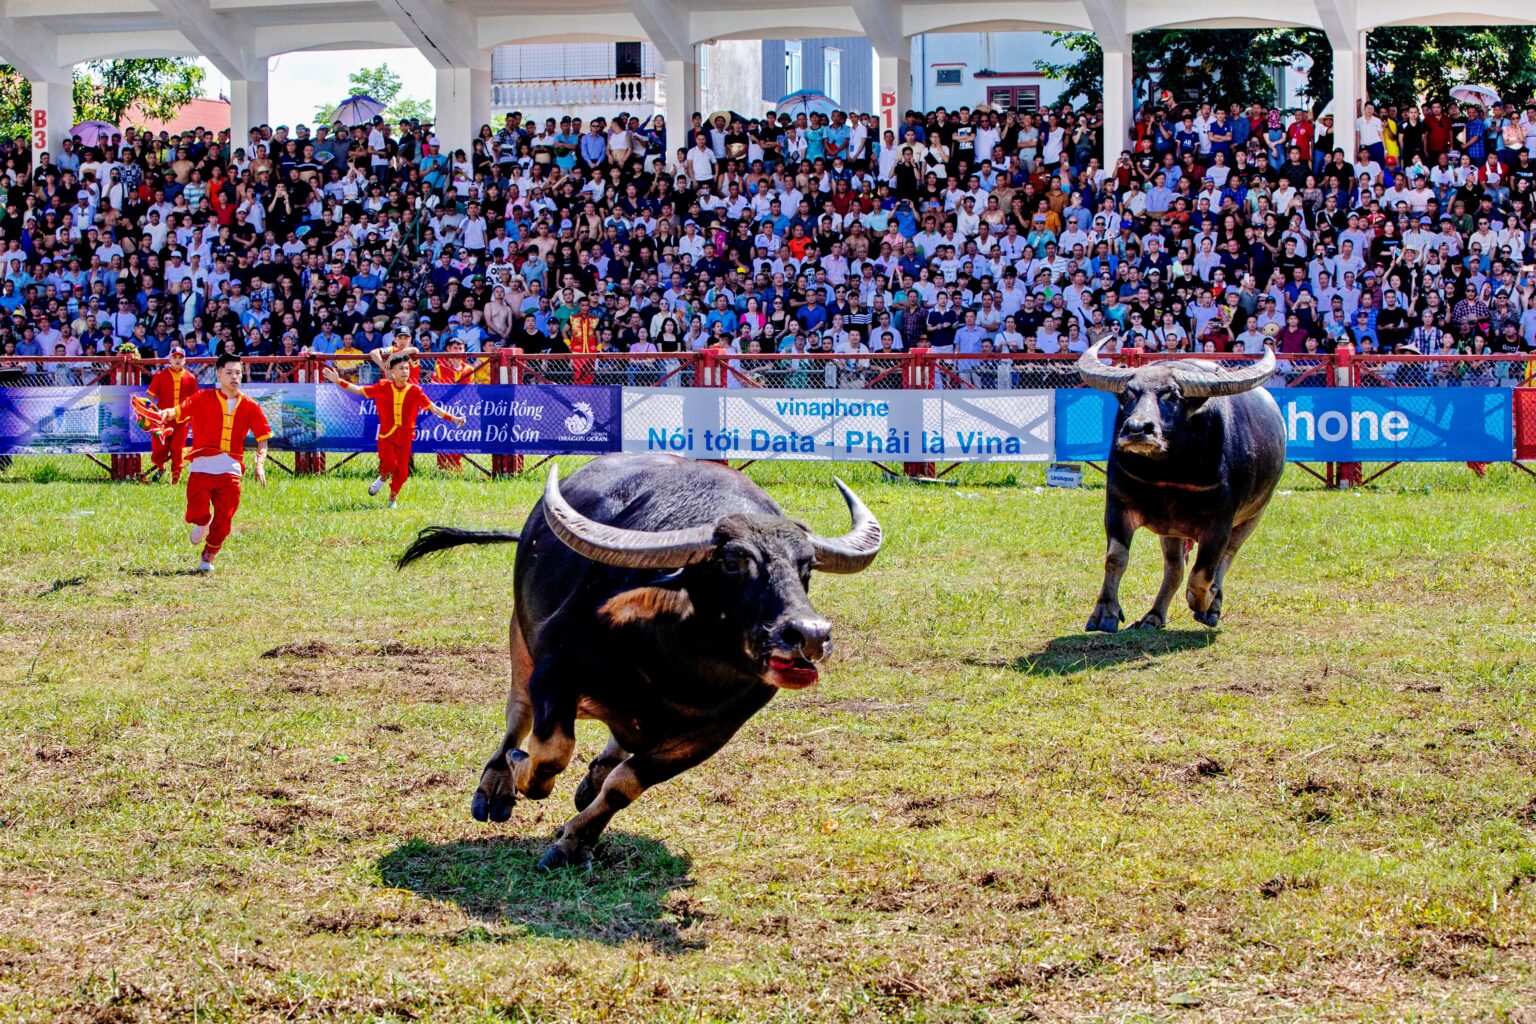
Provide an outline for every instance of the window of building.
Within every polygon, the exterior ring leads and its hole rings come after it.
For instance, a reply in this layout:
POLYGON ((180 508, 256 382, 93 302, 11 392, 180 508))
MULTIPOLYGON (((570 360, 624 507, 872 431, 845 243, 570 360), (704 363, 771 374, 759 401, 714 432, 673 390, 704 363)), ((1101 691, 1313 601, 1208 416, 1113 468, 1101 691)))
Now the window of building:
POLYGON ((1040 104, 1040 87, 1036 85, 1026 86, 989 86, 987 90, 987 102, 995 108, 1033 113, 1038 112, 1040 104))
POLYGON ((697 74, 698 88, 703 91, 707 91, 710 87, 709 70, 709 56, 712 49, 711 45, 702 45, 697 48, 697 74))
POLYGON ((962 85, 962 69, 958 67, 941 67, 935 69, 936 75, 935 81, 937 85, 962 85))
POLYGON ((833 102, 841 102, 841 49, 834 47, 825 47, 823 51, 823 91, 833 102))
POLYGON ((786 41, 785 48, 786 94, 803 89, 803 53, 801 41, 786 41))
POLYGON ((620 42, 615 44, 615 77, 642 77, 642 42, 620 42))

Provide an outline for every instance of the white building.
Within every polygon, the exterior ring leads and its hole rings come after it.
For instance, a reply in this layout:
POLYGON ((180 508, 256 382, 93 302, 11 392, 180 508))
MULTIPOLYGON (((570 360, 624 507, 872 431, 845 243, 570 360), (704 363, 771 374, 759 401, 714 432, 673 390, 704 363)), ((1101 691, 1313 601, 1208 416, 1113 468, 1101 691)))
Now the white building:
MULTIPOLYGON (((579 117, 585 121, 625 111, 644 120, 667 109, 665 64, 655 46, 647 42, 623 42, 515 44, 496 47, 491 60, 490 109, 497 118, 514 110, 542 122, 545 118, 579 117)), ((767 109, 761 98, 762 63, 760 47, 752 40, 727 40, 697 45, 698 109, 706 113, 719 109, 734 110, 746 116, 760 116, 767 109)))
MULTIPOLYGON (((794 5, 794 0, 5 0, 0 8, 0 58, 30 80, 32 100, 32 147, 55 152, 74 120, 71 71, 78 62, 125 57, 206 57, 230 82, 232 135, 243 140, 250 125, 266 122, 268 58, 291 51, 415 47, 438 71, 434 103, 438 133, 449 147, 468 149, 477 126, 492 120, 492 52, 506 44, 649 42, 666 87, 664 97, 651 93, 657 108, 664 102, 669 123, 685 123, 692 111, 706 109, 717 74, 733 83, 699 47, 712 42, 863 37, 873 49, 871 95, 883 120, 912 107, 913 38, 943 33, 1005 33, 1056 30, 1093 32, 1102 43, 1106 136, 1126 139, 1132 82, 1131 41, 1137 31, 1166 28, 1312 27, 1324 31, 1333 49, 1334 109, 1350 111, 1363 93, 1366 32, 1381 25, 1536 24, 1536 5, 1518 0, 1321 0, 1281 6, 1259 0, 846 0, 794 5)), ((1349 152, 1354 146, 1352 118, 1339 122, 1335 143, 1349 152)), ((931 65, 920 60, 925 91, 931 65)))

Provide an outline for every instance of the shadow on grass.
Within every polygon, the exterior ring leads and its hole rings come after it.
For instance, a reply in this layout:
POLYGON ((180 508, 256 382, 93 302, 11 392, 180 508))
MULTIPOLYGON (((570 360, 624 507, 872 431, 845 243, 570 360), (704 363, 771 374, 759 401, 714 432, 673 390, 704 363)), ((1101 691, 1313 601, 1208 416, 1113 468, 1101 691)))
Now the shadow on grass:
MULTIPOLYGON (((482 923, 519 925, 522 933, 558 938, 591 940, 613 945, 642 941, 663 952, 680 952, 704 947, 701 939, 681 934, 693 921, 686 899, 669 901, 669 894, 692 887, 690 858, 674 854, 661 842, 624 832, 608 832, 598 844, 590 865, 543 873, 536 864, 549 842, 549 838, 499 837, 434 844, 414 838, 378 860, 383 882, 393 887, 407 889, 429 899, 454 903, 482 923)), ((517 937, 476 931, 479 942, 513 941, 517 937)))
POLYGON ((1154 664, 1160 656, 1187 650, 1205 648, 1215 643, 1219 635, 1216 631, 1204 629, 1179 630, 1123 630, 1117 634, 1075 633, 1054 638, 1038 651, 1010 660, 968 659, 968 663, 987 667, 1004 668, 1036 676, 1056 677, 1091 670, 1133 663, 1154 664))
POLYGON ((202 576, 203 574, 192 568, 168 569, 126 568, 122 570, 127 576, 142 578, 169 578, 202 576))

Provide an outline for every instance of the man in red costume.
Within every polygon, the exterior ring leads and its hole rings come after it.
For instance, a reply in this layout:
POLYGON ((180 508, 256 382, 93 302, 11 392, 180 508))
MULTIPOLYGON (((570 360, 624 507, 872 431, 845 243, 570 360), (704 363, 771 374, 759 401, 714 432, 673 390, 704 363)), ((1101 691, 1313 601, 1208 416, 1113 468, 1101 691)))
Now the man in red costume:
POLYGON ((345 390, 374 400, 379 420, 378 436, 379 476, 369 487, 368 493, 375 496, 388 480, 390 486, 389 508, 396 508, 398 495, 409 475, 412 443, 415 436, 417 419, 422 412, 429 412, 449 422, 464 425, 466 419, 432 403, 420 386, 410 382, 411 369, 418 350, 414 347, 406 347, 389 358, 387 379, 365 387, 346 381, 331 366, 322 371, 328 380, 345 390))
MULTIPOLYGON (((431 382, 446 384, 461 384, 474 381, 479 382, 480 372, 489 360, 483 359, 468 364, 465 359, 466 343, 461 339, 454 338, 447 341, 445 354, 436 357, 431 382)), ((455 453, 441 453, 436 457, 440 469, 458 471, 462 470, 462 456, 455 453)))
MULTIPOLYGON (((194 375, 186 369, 186 354, 183 348, 176 346, 169 351, 168 364, 153 376, 148 386, 148 392, 160 410, 173 410, 198 390, 198 383, 194 375)), ((159 480, 163 475, 167 459, 171 464, 172 484, 178 483, 182 474, 187 428, 185 424, 177 424, 168 432, 151 434, 152 451, 151 455, 152 471, 147 478, 151 482, 159 480)))
POLYGON ((218 387, 198 391, 175 407, 161 412, 162 421, 175 429, 191 423, 192 445, 188 478, 186 521, 192 525, 191 542, 204 545, 198 570, 205 573, 213 571, 213 563, 231 529, 233 518, 240 504, 246 434, 253 434, 257 443, 254 470, 257 481, 266 487, 267 440, 272 434, 268 421, 257 402, 240 391, 244 368, 238 354, 219 354, 216 364, 218 387))
MULTIPOLYGON (((598 335, 599 318, 591 312, 590 300, 584 296, 578 300, 578 312, 569 319, 567 326, 567 343, 570 352, 574 355, 599 352, 600 346, 598 335)), ((595 383, 594 361, 590 359, 572 359, 573 383, 579 385, 591 385, 595 383)))

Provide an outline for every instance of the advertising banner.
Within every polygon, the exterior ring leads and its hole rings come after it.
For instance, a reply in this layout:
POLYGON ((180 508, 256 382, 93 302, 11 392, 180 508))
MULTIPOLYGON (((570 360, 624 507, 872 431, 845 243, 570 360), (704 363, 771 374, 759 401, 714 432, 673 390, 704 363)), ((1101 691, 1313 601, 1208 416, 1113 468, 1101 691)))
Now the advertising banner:
POLYGON ((1287 431, 1287 458, 1293 461, 1329 461, 1338 462, 1399 461, 1420 462, 1507 461, 1513 452, 1513 420, 1510 388, 1288 388, 1274 390, 1287 431))
POLYGON ((665 452, 700 459, 783 459, 825 461, 1048 461, 1053 458, 1053 391, 909 391, 625 388, 622 420, 624 452, 665 452))
MULTIPOLYGON (((426 384, 422 387, 434 402, 469 420, 462 428, 424 413, 418 420, 414 450, 425 453, 452 452, 495 454, 596 454, 618 450, 620 400, 618 387, 535 385, 426 384)), ((315 451, 372 451, 379 423, 374 401, 328 385, 319 386, 315 398, 317 414, 315 436, 307 441, 315 451)))
MULTIPOLYGON (((1393 388, 1320 388, 1278 388, 1271 391, 1279 406, 1287 435, 1287 458, 1291 461, 1347 462, 1392 461, 1418 462, 1507 461, 1514 447, 1512 389, 1491 387, 1393 388)), ((1056 395, 1058 459, 1104 460, 1109 454, 1116 404, 1115 395, 1091 390, 1064 390, 1056 395)))
POLYGON ((143 446, 136 446, 130 435, 131 418, 129 396, 135 389, 125 386, 0 388, 0 454, 40 454, 125 453, 149 450, 148 438, 140 431, 135 431, 143 446))
MULTIPOLYGON (((596 454, 618 450, 620 403, 618 387, 596 387, 426 384, 422 387, 435 402, 469 419, 463 428, 426 414, 417 419, 416 451, 498 454, 596 454)), ((132 414, 128 396, 143 389, 126 386, 0 388, 0 454, 118 454, 150 451, 150 439, 132 414)), ((260 404, 274 432, 269 444, 274 450, 356 452, 374 450, 378 420, 373 401, 328 384, 249 383, 241 390, 260 404)))

